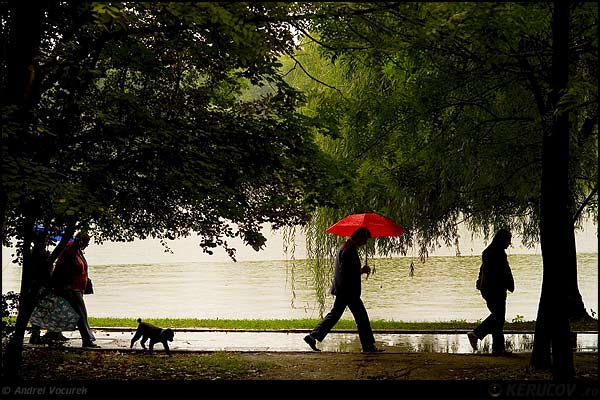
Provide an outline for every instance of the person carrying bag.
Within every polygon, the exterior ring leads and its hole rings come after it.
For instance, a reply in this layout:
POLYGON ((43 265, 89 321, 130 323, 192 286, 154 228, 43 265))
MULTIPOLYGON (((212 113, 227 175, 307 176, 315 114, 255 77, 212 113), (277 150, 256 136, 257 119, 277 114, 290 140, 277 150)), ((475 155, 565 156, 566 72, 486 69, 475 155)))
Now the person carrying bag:
POLYGON ((82 340, 82 347, 100 347, 93 343, 96 339, 88 324, 87 317, 87 311, 84 300, 83 295, 93 293, 93 288, 90 280, 88 276, 88 265, 83 253, 83 250, 88 246, 90 239, 88 234, 82 231, 77 234, 73 242, 68 245, 58 259, 52 276, 53 286, 57 294, 65 298, 75 310, 79 316, 77 324, 82 340))

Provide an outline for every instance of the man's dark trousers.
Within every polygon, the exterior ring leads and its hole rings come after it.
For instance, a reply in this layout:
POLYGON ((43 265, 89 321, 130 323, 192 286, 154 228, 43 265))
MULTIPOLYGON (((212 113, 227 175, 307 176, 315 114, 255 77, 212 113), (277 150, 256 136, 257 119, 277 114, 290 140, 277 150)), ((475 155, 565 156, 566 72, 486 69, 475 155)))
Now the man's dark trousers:
POLYGON ((504 336, 503 329, 505 320, 506 308, 506 295, 502 296, 497 296, 489 297, 486 299, 487 306, 491 313, 473 332, 479 339, 483 339, 488 334, 492 333, 492 352, 503 352, 505 349, 504 336))
POLYGON ((360 297, 355 297, 347 298, 340 296, 336 296, 332 309, 317 326, 311 333, 312 337, 321 342, 331 330, 341 317, 346 307, 348 307, 352 313, 356 322, 361 343, 363 350, 372 347, 375 342, 368 315, 365 307, 360 297))

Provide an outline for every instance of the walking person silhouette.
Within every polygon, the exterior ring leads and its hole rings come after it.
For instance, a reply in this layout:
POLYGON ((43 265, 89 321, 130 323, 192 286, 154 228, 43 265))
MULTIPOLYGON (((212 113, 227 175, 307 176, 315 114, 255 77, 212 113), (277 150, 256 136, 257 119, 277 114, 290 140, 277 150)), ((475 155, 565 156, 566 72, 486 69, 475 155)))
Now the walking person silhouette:
POLYGON ((482 253, 482 263, 476 285, 485 301, 491 314, 477 327, 473 331, 466 333, 473 350, 477 351, 477 342, 492 333, 492 354, 501 354, 506 353, 503 329, 505 320, 507 291, 514 292, 514 281, 505 250, 510 246, 512 235, 507 229, 499 229, 495 235, 491 243, 482 253))
POLYGON ((375 341, 367 312, 361 298, 361 274, 368 274, 371 268, 366 265, 361 268, 361 264, 357 249, 366 243, 371 236, 370 230, 364 228, 358 228, 351 236, 337 251, 333 283, 331 293, 336 297, 332 309, 304 340, 314 351, 321 351, 316 346, 316 341, 322 342, 326 336, 340 319, 347 306, 352 313, 356 322, 363 352, 377 352, 382 351, 375 346, 375 341))

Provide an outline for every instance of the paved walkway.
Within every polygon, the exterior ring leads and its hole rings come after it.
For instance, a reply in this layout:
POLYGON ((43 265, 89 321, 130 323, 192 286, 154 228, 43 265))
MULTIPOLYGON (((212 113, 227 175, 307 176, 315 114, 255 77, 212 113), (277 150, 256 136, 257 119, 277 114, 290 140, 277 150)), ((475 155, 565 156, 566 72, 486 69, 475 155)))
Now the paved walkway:
MULTIPOLYGON (((168 344, 172 351, 207 351, 236 351, 303 352, 312 351, 302 338, 309 332, 305 330, 279 331, 243 331, 196 329, 176 329, 174 341, 168 344)), ((424 333, 416 331, 409 333, 395 333, 375 331, 376 345, 388 352, 437 352, 463 354, 473 353, 465 331, 450 331, 442 333, 424 333)), ((134 329, 110 328, 93 328, 100 350, 142 351, 139 341, 130 350, 130 341, 134 334, 134 329)), ((325 340, 317 345, 322 351, 339 352, 360 352, 361 348, 358 335, 355 331, 334 331, 327 336, 325 340)), ((516 333, 506 332, 505 336, 508 347, 515 352, 530 352, 533 345, 533 335, 529 333, 516 333)), ((578 334, 577 352, 598 352, 598 334, 594 333, 578 334)), ((81 341, 78 331, 62 333, 69 339, 64 345, 68 347, 81 347, 81 341)), ((491 352, 491 342, 489 337, 480 342, 479 351, 484 353, 491 352)), ((164 351, 161 343, 155 345, 155 351, 164 351)))

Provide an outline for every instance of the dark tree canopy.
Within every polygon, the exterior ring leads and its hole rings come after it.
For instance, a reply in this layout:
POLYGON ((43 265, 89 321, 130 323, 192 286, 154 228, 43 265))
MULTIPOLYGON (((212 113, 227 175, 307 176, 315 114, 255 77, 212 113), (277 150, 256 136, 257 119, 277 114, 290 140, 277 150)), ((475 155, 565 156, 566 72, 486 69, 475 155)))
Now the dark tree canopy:
POLYGON ((23 267, 20 304, 15 333, 3 358, 3 367, 12 374, 18 373, 24 332, 37 299, 33 277, 56 259, 76 229, 87 229, 95 240, 131 241, 135 238, 175 239, 197 233, 200 247, 206 252, 220 245, 235 259, 235 249, 228 247, 227 238, 238 237, 258 251, 266 242, 261 230, 266 223, 276 228, 306 223, 312 209, 324 199, 331 163, 314 142, 310 119, 295 111, 304 98, 282 79, 278 57, 296 46, 287 20, 291 14, 310 8, 286 3, 209 3, 155 2, 143 3, 41 2, 11 2, 2 9, 2 141, 1 244, 15 244, 23 267), (36 262, 34 238, 40 229, 51 236, 62 233, 63 237, 47 260, 36 262))
POLYGON ((569 318, 589 318, 577 286, 577 260, 574 231, 583 219, 593 217, 597 223, 598 175, 598 6, 595 2, 488 3, 470 2, 448 3, 323 3, 324 13, 338 13, 338 18, 318 21, 299 27, 305 36, 300 51, 290 57, 288 79, 310 95, 306 113, 323 123, 325 130, 320 142, 325 150, 346 167, 346 180, 333 199, 335 207, 319 207, 307 229, 308 249, 315 267, 315 280, 322 299, 327 273, 323 262, 338 242, 324 232, 326 227, 347 214, 369 210, 391 217, 408 230, 399 240, 378 240, 379 253, 405 253, 410 246, 417 247, 423 258, 442 241, 448 246, 459 240, 459 223, 489 238, 498 228, 509 228, 527 244, 541 243, 543 263, 543 278, 532 361, 535 367, 552 368, 556 378, 567 379, 574 375, 572 350, 569 344, 569 318))
POLYGON ((304 223, 319 196, 319 176, 327 165, 313 141, 308 119, 294 111, 303 97, 282 80, 277 56, 295 46, 288 26, 270 20, 285 17, 290 11, 286 4, 208 3, 86 3, 52 2, 38 8, 19 4, 9 9, 2 22, 8 35, 3 39, 8 53, 3 89, 3 194, 3 245, 11 238, 22 239, 34 223, 58 231, 65 229, 69 221, 91 229, 96 240, 126 241, 149 237, 173 239, 195 233, 200 235, 205 252, 218 244, 228 249, 226 238, 238 236, 258 250, 265 242, 260 230, 265 222, 276 228, 304 223), (28 46, 34 55, 27 67, 33 73, 22 86, 10 87, 27 56, 19 53, 28 46), (21 35, 19 22, 39 20, 39 40, 21 35))
MULTIPOLYGON (((307 93, 310 102, 305 111, 323 123, 326 133, 321 140, 326 151, 346 166, 347 185, 341 186, 335 198, 336 207, 318 209, 318 214, 330 214, 328 218, 314 219, 327 224, 349 213, 370 209, 391 217, 408 228, 408 233, 399 242, 381 241, 380 251, 405 252, 409 246, 416 246, 424 256, 439 244, 453 245, 458 237, 457 223, 462 222, 473 231, 489 237, 500 227, 510 227, 528 244, 539 243, 541 174, 542 170, 542 133, 551 123, 547 118, 548 110, 553 110, 550 72, 552 67, 552 6, 547 3, 363 3, 353 3, 345 16, 305 26, 303 44, 287 66, 289 82, 307 93), (319 83, 295 66, 301 62, 319 83)), ((568 206, 575 224, 597 216, 597 163, 598 101, 597 6, 591 2, 573 5, 571 46, 572 56, 567 62, 572 79, 555 112, 571 113, 569 174, 572 199, 568 206)), ((328 3, 322 6, 338 10, 341 5, 328 3)))

